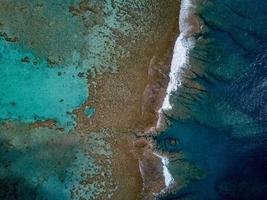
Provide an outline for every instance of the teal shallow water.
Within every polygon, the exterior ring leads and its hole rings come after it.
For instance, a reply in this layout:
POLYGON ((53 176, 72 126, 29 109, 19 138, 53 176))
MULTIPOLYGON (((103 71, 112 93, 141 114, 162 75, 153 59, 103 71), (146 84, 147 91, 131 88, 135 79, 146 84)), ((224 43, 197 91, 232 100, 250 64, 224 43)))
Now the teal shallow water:
MULTIPOLYGON (((49 199, 53 200, 72 199, 94 199, 100 195, 107 200, 117 188, 112 181, 111 162, 112 151, 107 141, 110 132, 103 130, 99 133, 86 133, 82 136, 76 132, 72 132, 76 126, 76 116, 73 112, 86 102, 89 96, 87 76, 89 72, 98 73, 105 71, 104 66, 108 66, 109 70, 115 70, 115 66, 107 65, 110 53, 107 42, 116 43, 105 35, 111 35, 102 28, 109 30, 106 26, 100 27, 106 21, 100 16, 97 22, 99 26, 87 34, 79 17, 72 17, 68 7, 76 2, 72 1, 59 1, 55 2, 45 1, 38 3, 34 1, 2 1, 0 8, 1 33, 7 33, 9 37, 15 37, 19 40, 13 43, 4 37, 0 37, 0 106, 0 119, 4 122, 0 126, 1 153, 0 176, 1 199, 49 199), (52 120, 56 121, 56 127, 51 129, 45 128, 32 128, 27 124, 47 120, 52 120), (59 131, 54 128, 63 128, 64 132, 59 131), (103 180, 104 176, 109 180, 103 180)), ((86 109, 85 114, 91 115, 92 113, 86 109)), ((97 25, 93 22, 91 26, 97 25)))
POLYGON ((1 97, 0 101, 1 105, 0 112, 0 119, 5 120, 18 120, 23 122, 32 123, 38 120, 42 121, 50 119, 55 120, 58 124, 58 126, 69 129, 75 127, 75 116, 71 112, 85 102, 88 97, 88 85, 86 77, 79 77, 79 73, 86 73, 86 69, 75 65, 66 67, 62 66, 49 67, 47 61, 39 59, 32 53, 30 51, 15 44, 9 43, 3 40, 0 40, 0 66, 1 82, 0 89, 1 97), (21 60, 26 57, 30 58, 28 63, 21 60))
POLYGON ((1 155, 0 174, 0 184, 1 192, 0 197, 3 199, 51 199, 59 200, 66 199, 94 198, 105 191, 106 195, 111 194, 115 189, 115 185, 113 185, 111 177, 112 174, 109 162, 100 164, 95 158, 96 154, 100 158, 108 160, 112 154, 110 147, 105 141, 108 136, 108 132, 104 130, 100 133, 92 133, 82 138, 78 135, 74 133, 67 134, 46 128, 31 129, 28 125, 17 123, 6 123, 0 125, 0 151, 1 155), (109 177, 109 181, 102 182, 101 176, 109 177))
MULTIPOLYGON (((112 175, 111 164, 113 152, 108 141, 111 137, 109 129, 102 129, 98 132, 81 131, 77 123, 76 109, 80 109, 80 115, 86 116, 84 127, 90 124, 90 118, 94 117, 97 112, 88 102, 89 97, 94 100, 93 92, 89 91, 89 86, 97 87, 94 82, 90 83, 88 77, 93 77, 106 73, 116 73, 118 67, 127 67, 127 61, 140 54, 140 49, 144 52, 143 46, 152 46, 148 49, 149 54, 153 54, 158 41, 159 32, 164 33, 165 29, 159 26, 159 21, 166 16, 166 10, 160 8, 170 4, 168 2, 151 0, 144 1, 96 0, 59 0, 55 1, 45 0, 0 0, 0 161, 0 199, 8 200, 13 199, 27 200, 36 199, 40 200, 101 199, 110 199, 117 188, 112 175), (56 122, 56 127, 37 127, 41 121, 52 120, 56 122)), ((168 27, 168 22, 163 25, 168 27)))

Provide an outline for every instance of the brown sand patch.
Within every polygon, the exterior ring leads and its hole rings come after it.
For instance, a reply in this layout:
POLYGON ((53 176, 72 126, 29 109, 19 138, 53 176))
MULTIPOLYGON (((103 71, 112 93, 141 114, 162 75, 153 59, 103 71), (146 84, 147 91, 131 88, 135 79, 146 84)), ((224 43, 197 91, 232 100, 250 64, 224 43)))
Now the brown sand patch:
POLYGON ((141 138, 137 140, 136 145, 133 144, 136 133, 143 133, 148 129, 155 126, 158 118, 158 110, 162 103, 168 81, 168 75, 174 42, 178 33, 178 18, 179 5, 175 0, 173 3, 169 3, 170 8, 166 8, 165 18, 156 19, 157 27, 152 35, 148 35, 147 38, 140 38, 130 50, 130 57, 125 58, 122 56, 120 65, 117 73, 106 73, 101 76, 89 77, 91 97, 85 105, 77 111, 78 118, 77 121, 78 125, 77 130, 83 134, 90 132, 97 132, 102 128, 107 128, 112 132, 112 136, 109 142, 111 144, 113 152, 112 160, 113 178, 117 186, 117 189, 112 198, 118 200, 134 200, 143 198, 152 199, 153 197, 152 193, 159 192, 164 186, 164 181, 161 160, 153 154, 150 142, 141 138), (89 119, 84 115, 83 111, 87 105, 96 109, 95 114, 89 119), (139 168, 140 162, 146 178, 142 177, 139 168))

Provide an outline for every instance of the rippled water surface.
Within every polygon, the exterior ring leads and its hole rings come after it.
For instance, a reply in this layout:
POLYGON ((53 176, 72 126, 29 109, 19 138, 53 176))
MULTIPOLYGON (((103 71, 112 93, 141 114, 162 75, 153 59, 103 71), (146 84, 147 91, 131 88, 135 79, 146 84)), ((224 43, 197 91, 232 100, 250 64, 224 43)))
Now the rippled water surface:
MULTIPOLYGON (((128 72, 133 74, 128 81, 113 85, 118 96, 112 90, 108 91, 119 103, 100 105, 101 109, 113 107, 120 108, 120 101, 133 93, 131 86, 134 80, 144 81, 143 85, 151 80, 135 79, 141 75, 148 76, 154 70, 167 77, 154 62, 163 65, 157 55, 163 55, 166 49, 166 38, 172 34, 164 34, 172 25, 174 18, 168 19, 179 8, 176 0, 163 1, 159 0, 38 0, 0 0, 0 199, 9 200, 15 199, 26 200, 112 199, 119 186, 115 181, 111 162, 115 154, 110 141, 117 142, 122 138, 114 138, 113 125, 124 123, 124 118, 114 123, 117 119, 108 119, 107 124, 111 123, 110 127, 98 127, 97 131, 90 131, 91 121, 100 111, 89 103, 89 98, 94 99, 97 77, 106 74, 117 74, 120 69, 126 69, 130 66, 135 67, 128 72), (141 69, 142 74, 134 73, 134 69, 141 69), (150 65, 156 69, 145 70, 150 65)), ((163 157, 164 173, 168 175, 170 187, 166 192, 159 195, 158 199, 237 200, 257 200, 266 199, 267 183, 267 123, 267 78, 267 0, 182 0, 182 11, 192 16, 193 27, 197 27, 198 23, 194 23, 193 16, 197 16, 200 22, 199 31, 192 35, 181 34, 178 38, 178 48, 185 47, 183 41, 190 41, 190 47, 181 52, 174 51, 172 66, 179 67, 182 61, 184 65, 180 71, 176 70, 171 83, 176 84, 174 89, 167 90, 171 111, 166 111, 170 125, 167 130, 155 137, 157 148, 163 157)), ((154 116, 153 104, 158 100, 152 95, 162 89, 162 83, 158 83, 155 76, 151 78, 156 84, 145 104, 154 116)), ((125 151, 124 156, 130 160, 128 145, 118 148, 125 151)), ((134 177, 129 177, 129 183, 135 183, 134 177)), ((183 15, 180 19, 180 26, 184 21, 183 15)), ((124 166, 121 161, 115 165, 124 166)), ((107 98, 105 102, 113 102, 107 98)))
POLYGON ((267 134, 267 112, 266 108, 267 92, 266 84, 267 66, 267 16, 266 12, 267 2, 263 0, 252 1, 246 0, 208 0, 206 1, 197 1, 196 13, 203 23, 202 32, 192 36, 196 42, 195 47, 190 50, 188 69, 184 74, 184 82, 171 99, 175 111, 171 115, 171 127, 157 138, 158 146, 161 151, 170 153, 170 169, 177 183, 176 188, 162 199, 266 199, 267 177, 267 154, 266 150, 267 134), (184 110, 182 114, 177 111, 184 110))

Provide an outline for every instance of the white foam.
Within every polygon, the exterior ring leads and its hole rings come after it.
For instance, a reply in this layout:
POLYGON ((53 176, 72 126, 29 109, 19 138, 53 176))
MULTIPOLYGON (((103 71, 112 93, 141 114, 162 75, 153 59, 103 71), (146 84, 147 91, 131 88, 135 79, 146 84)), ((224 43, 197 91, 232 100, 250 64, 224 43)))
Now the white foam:
MULTIPOLYGON (((182 0, 179 18, 179 24, 180 34, 177 39, 174 46, 173 55, 170 68, 169 81, 166 92, 166 95, 163 101, 162 107, 159 110, 159 118, 157 123, 157 127, 160 127, 161 119, 161 114, 163 110, 167 111, 172 109, 172 106, 170 100, 171 93, 177 90, 181 83, 181 72, 183 68, 187 67, 189 59, 189 50, 193 47, 194 43, 187 35, 191 30, 192 26, 189 19, 191 10, 195 8, 192 2, 193 0, 182 0)), ((158 157, 161 159, 163 166, 163 175, 165 180, 165 184, 166 188, 175 182, 168 168, 169 161, 167 157, 154 153, 158 157)))
POLYGON ((163 166, 163 174, 166 188, 170 186, 174 181, 174 180, 170 172, 169 171, 168 166, 169 162, 168 158, 160 155, 154 152, 155 155, 161 159, 163 166))
POLYGON ((163 102, 162 109, 164 110, 168 110, 172 109, 172 105, 170 103, 170 95, 172 92, 177 90, 181 83, 180 80, 180 72, 183 67, 185 67, 185 66, 187 62, 187 47, 185 46, 184 37, 182 33, 181 33, 177 39, 175 45, 173 53, 173 57, 172 59, 169 77, 170 78, 166 92, 166 95, 163 102))
POLYGON ((192 14, 196 8, 196 6, 194 2, 192 2, 196 0, 182 0, 181 3, 181 7, 179 17, 179 28, 180 32, 186 35, 187 34, 190 32, 191 32, 191 28, 194 28, 192 24, 190 22, 190 17, 192 17, 192 14))
POLYGON ((186 34, 190 28, 190 25, 188 21, 189 16, 189 12, 191 8, 194 8, 194 6, 191 2, 191 0, 182 0, 181 5, 181 7, 179 19, 179 28, 181 33, 180 34, 175 43, 171 64, 169 77, 170 79, 167 88, 165 97, 161 108, 159 111, 160 112, 163 110, 171 110, 172 106, 170 102, 170 97, 172 92, 176 91, 181 84, 181 70, 187 66, 188 61, 188 57, 189 51, 192 46, 192 42, 190 38, 186 37, 186 34))

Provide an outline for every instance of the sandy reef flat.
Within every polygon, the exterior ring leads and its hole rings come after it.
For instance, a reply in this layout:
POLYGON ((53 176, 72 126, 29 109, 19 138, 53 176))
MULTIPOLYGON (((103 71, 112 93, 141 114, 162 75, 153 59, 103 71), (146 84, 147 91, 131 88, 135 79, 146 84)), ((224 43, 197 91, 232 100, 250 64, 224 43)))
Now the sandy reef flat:
POLYGON ((149 138, 135 137, 144 134, 157 122, 158 114, 166 89, 173 46, 178 33, 179 1, 174 0, 162 1, 57 1, 11 1, 1 0, 0 12, 1 53, 2 57, 1 80, 6 83, 0 87, 3 97, 3 106, 1 112, 1 141, 11 154, 5 159, 10 164, 2 167, 9 171, 8 176, 3 174, 1 178, 6 178, 5 184, 11 187, 15 178, 22 184, 28 183, 38 198, 45 197, 49 199, 54 194, 55 199, 151 199, 154 193, 158 193, 165 187, 161 160, 154 154, 149 138), (45 162, 51 163, 51 167, 45 170, 34 154, 36 140, 39 140, 40 156, 45 162), (19 171, 16 167, 18 161, 12 155, 15 150, 21 158, 19 165, 26 170, 19 171), (66 162, 62 163, 57 161, 61 151, 66 153, 66 162), (27 174, 26 166, 33 162, 32 175, 27 174), (53 150, 49 152, 45 147, 47 142, 53 150), (26 151, 30 158, 22 156, 26 151), (53 190, 49 185, 55 185, 53 190), (90 115, 85 111, 89 109, 90 115))

